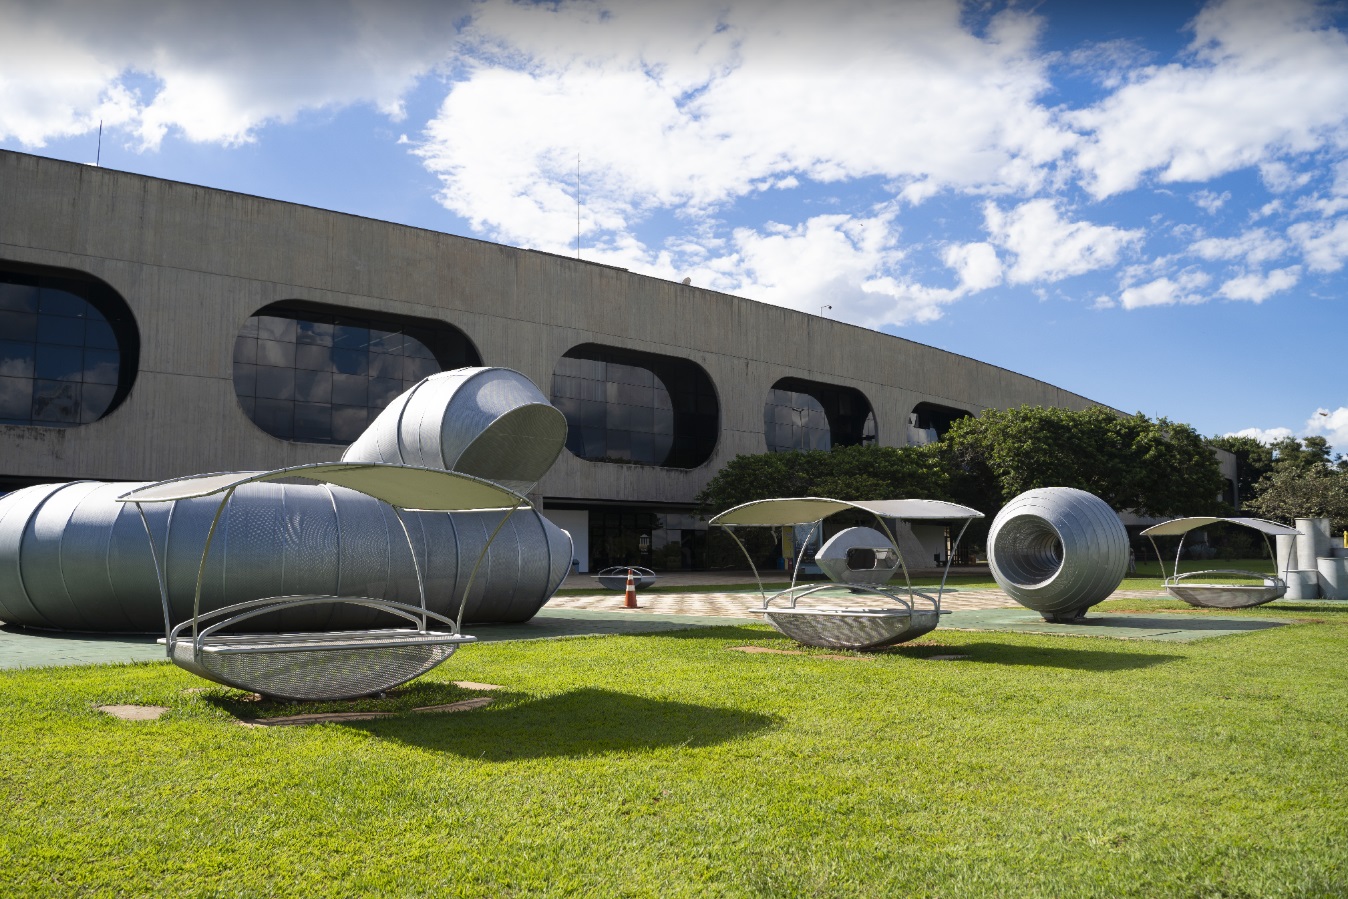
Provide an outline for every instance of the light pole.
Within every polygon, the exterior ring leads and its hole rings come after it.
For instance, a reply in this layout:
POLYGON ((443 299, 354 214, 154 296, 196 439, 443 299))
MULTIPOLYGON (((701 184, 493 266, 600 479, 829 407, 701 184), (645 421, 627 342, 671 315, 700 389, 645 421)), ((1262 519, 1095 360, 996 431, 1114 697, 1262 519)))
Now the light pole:
POLYGON ((822 305, 821 308, 821 314, 820 312, 821 317, 824 317, 825 311, 830 310, 834 307, 831 305, 822 305))

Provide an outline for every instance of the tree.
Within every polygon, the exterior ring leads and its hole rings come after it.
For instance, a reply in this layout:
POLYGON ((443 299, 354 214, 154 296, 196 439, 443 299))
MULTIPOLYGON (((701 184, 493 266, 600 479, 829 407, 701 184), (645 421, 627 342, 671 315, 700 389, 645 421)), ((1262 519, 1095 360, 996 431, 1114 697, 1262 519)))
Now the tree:
POLYGON ((1236 457, 1237 483, 1238 496, 1243 504, 1257 495, 1257 485, 1262 478, 1273 470, 1275 460, 1272 448, 1256 439, 1246 436, 1229 435, 1209 438, 1208 443, 1213 447, 1231 452, 1236 457))
POLYGON ((1100 406, 1079 411, 1026 405, 1015 409, 985 411, 980 417, 956 420, 939 445, 957 474, 952 477, 952 490, 964 503, 981 497, 985 513, 1029 489, 1057 486, 1073 487, 1091 492, 1117 510, 1132 510, 1141 514, 1160 516, 1205 514, 1218 510, 1222 481, 1217 461, 1204 439, 1190 426, 1161 419, 1153 420, 1140 413, 1124 417, 1100 406))
POLYGON ((945 499, 949 497, 949 477, 936 446, 902 447, 847 446, 825 451, 782 452, 737 456, 718 472, 696 497, 699 514, 709 517, 739 504, 760 499, 797 496, 822 496, 850 500, 889 499, 895 497, 945 499))
POLYGON ((1293 464, 1273 472, 1260 482, 1258 495, 1246 504, 1246 508, 1264 517, 1290 524, 1297 518, 1316 517, 1330 517, 1332 532, 1339 533, 1348 529, 1348 472, 1322 465, 1318 468, 1301 469, 1293 464))

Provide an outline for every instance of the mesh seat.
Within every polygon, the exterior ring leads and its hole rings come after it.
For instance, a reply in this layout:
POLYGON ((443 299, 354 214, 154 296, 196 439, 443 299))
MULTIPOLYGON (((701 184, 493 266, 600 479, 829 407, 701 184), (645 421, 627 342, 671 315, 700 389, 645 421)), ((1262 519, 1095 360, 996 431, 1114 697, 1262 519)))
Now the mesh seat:
POLYGON ((802 644, 820 647, 863 651, 879 649, 914 639, 933 630, 938 626, 943 610, 910 610, 902 608, 868 609, 791 608, 781 609, 764 609, 764 616, 778 631, 802 644))

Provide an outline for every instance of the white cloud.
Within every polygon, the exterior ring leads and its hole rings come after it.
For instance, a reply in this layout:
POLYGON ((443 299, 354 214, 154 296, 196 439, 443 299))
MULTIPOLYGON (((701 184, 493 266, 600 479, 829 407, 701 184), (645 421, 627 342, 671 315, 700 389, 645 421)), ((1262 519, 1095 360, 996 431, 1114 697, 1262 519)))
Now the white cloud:
POLYGON ((1331 445, 1341 452, 1348 451, 1348 407, 1341 406, 1331 411, 1326 408, 1321 408, 1307 420, 1305 431, 1306 436, 1325 436, 1331 445))
POLYGON ((1205 238, 1190 245, 1189 252, 1210 261, 1236 260, 1256 266, 1278 259, 1291 248, 1287 241, 1263 228, 1252 229, 1234 237, 1220 238, 1205 238))
POLYGON ((1232 195, 1230 191, 1225 191, 1219 194, 1209 190, 1202 190, 1192 193, 1191 198, 1195 204, 1209 214, 1215 214, 1231 199, 1232 195))
POLYGON ((0 139, 14 139, 29 147, 40 147, 52 139, 86 133, 99 126, 128 129, 144 147, 156 147, 172 131, 190 140, 234 144, 250 141, 263 123, 288 121, 303 110, 369 103, 395 118, 402 114, 402 97, 415 81, 452 52, 456 18, 469 9, 466 3, 435 3, 428 0, 354 0, 341 4, 239 0, 226 4, 203 1, 160 4, 115 0, 88 3, 77 0, 0 0, 0 139))
POLYGON ((1348 258, 1348 218, 1341 218, 1328 223, 1312 222, 1297 223, 1288 229, 1289 235, 1301 250, 1310 269, 1316 272, 1335 272, 1341 269, 1348 258))
POLYGON ((1228 299, 1249 301, 1259 303, 1276 293, 1289 289, 1298 283, 1301 273, 1300 265, 1274 270, 1266 274, 1250 273, 1229 279, 1219 287, 1218 293, 1228 299))
POLYGON ((1006 212, 990 201, 985 207, 985 223, 993 242, 1015 255, 1016 259, 1007 276, 1011 283, 1054 281, 1117 264, 1123 251, 1141 241, 1144 232, 1094 224, 1082 221, 1066 221, 1060 216, 1055 202, 1049 199, 1035 199, 1006 212))
POLYGON ((1076 156, 1090 190, 1102 198, 1136 187, 1147 174, 1154 173, 1161 182, 1203 181, 1231 171, 1274 161, 1277 155, 1288 152, 1303 154, 1342 142, 1348 120, 1348 40, 1342 32, 1326 26, 1327 9, 1306 0, 1227 0, 1208 4, 1194 20, 1189 60, 1139 70, 1133 81, 1093 107, 1070 114, 1068 120, 1089 135, 1076 156))
POLYGON ((962 288, 971 292, 985 290, 996 286, 1002 282, 1003 267, 994 247, 990 243, 978 242, 948 246, 942 254, 944 263, 957 273, 962 288))
POLYGON ((1161 277, 1140 286, 1128 287, 1121 292, 1119 302, 1124 308, 1129 310, 1146 307, 1182 304, 1189 305, 1202 303, 1208 301, 1206 297, 1196 292, 1209 282, 1210 278, 1206 273, 1194 270, 1183 273, 1176 278, 1161 277))
POLYGON ((1222 436, 1248 437, 1252 438, 1266 445, 1271 445, 1279 440, 1294 436, 1294 432, 1290 429, 1283 427, 1277 427, 1268 429, 1252 428, 1254 427, 1228 433, 1222 436))

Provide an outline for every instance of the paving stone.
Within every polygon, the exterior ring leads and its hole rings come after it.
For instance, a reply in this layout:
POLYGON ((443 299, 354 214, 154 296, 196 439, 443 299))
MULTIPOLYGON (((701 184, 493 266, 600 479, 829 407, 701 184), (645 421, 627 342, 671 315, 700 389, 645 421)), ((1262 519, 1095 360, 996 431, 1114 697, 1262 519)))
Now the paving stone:
POLYGON ((167 707, 152 705, 103 705, 97 707, 100 711, 119 719, 129 721, 147 721, 156 720, 169 710, 167 707))

